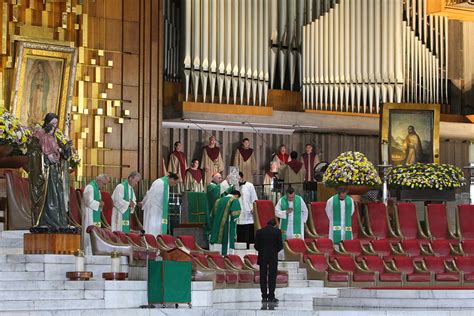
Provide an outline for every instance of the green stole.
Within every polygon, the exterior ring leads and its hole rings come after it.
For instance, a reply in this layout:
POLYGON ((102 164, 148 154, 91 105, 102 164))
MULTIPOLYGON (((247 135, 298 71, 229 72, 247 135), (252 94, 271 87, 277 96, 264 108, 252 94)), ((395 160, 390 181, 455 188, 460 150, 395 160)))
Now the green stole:
POLYGON ((210 241, 213 245, 215 243, 223 245, 221 255, 227 255, 228 245, 231 249, 235 249, 236 231, 237 226, 235 221, 240 215, 240 204, 237 199, 232 196, 226 196, 217 201, 213 210, 212 223, 213 223, 211 233, 210 241))
MULTIPOLYGON (((130 231, 130 221, 131 207, 129 206, 126 211, 122 214, 122 232, 129 233, 130 231)), ((123 200, 129 202, 131 201, 129 200, 133 200, 134 194, 133 188, 130 193, 129 188, 128 179, 125 180, 121 182, 124 188, 124 193, 123 200)))
MULTIPOLYGON (((296 194, 293 201, 293 232, 294 238, 301 238, 301 204, 302 198, 296 194)), ((289 216, 288 212, 286 218, 281 220, 282 239, 286 241, 287 237, 286 233, 288 226, 288 216, 289 216)), ((281 210, 287 210, 289 207, 287 196, 284 196, 281 200, 281 210)))
MULTIPOLYGON (((101 227, 101 217, 102 209, 99 205, 99 207, 97 210, 93 210, 93 225, 98 226, 96 227, 101 227)), ((101 195, 98 184, 97 184, 96 180, 94 180, 90 182, 90 184, 93 188, 94 198, 94 200, 100 203, 101 201, 101 195)))
POLYGON ((217 206, 216 202, 222 197, 224 197, 233 190, 233 185, 229 186, 230 187, 221 194, 220 192, 221 188, 221 184, 217 184, 213 182, 212 182, 207 185, 206 192, 207 197, 208 201, 208 210, 206 213, 206 219, 205 228, 204 228, 206 236, 210 234, 212 227, 212 217, 211 213, 213 212, 213 207, 217 206))
MULTIPOLYGON (((342 239, 342 232, 343 226, 342 228, 341 213, 341 202, 338 195, 334 195, 332 199, 333 203, 333 225, 332 229, 333 233, 333 244, 339 244, 342 239)), ((352 240, 352 202, 350 197, 346 196, 344 201, 345 203, 345 224, 344 222, 345 235, 344 240, 352 240)))
POLYGON ((164 183, 163 202, 162 223, 162 229, 161 233, 163 234, 167 234, 168 232, 168 224, 169 204, 169 191, 168 176, 163 176, 165 177, 160 178, 164 183))

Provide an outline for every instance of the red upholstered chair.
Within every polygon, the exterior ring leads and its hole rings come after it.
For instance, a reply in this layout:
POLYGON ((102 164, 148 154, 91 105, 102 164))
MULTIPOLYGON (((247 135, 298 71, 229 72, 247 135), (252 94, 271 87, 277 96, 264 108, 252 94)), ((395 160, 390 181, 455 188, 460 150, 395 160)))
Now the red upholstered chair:
POLYGON ((370 240, 374 240, 374 237, 370 235, 364 230, 360 216, 359 209, 359 203, 355 203, 355 211, 353 215, 352 216, 352 239, 359 239, 362 244, 366 244, 370 242, 370 240))
POLYGON ((398 235, 404 240, 409 239, 425 239, 427 244, 428 237, 422 230, 419 222, 417 216, 416 205, 412 203, 399 203, 396 205, 395 214, 396 230, 398 235))
POLYGON ((70 211, 69 209, 68 215, 70 223, 74 226, 81 227, 82 222, 81 209, 80 203, 77 197, 75 189, 72 187, 70 187, 69 198, 69 205, 70 211))
POLYGON ((392 229, 389 219, 388 214, 386 207, 384 203, 368 203, 366 209, 366 216, 368 231, 369 235, 374 236, 375 239, 387 239, 398 240, 400 239, 395 233, 392 229))
POLYGON ((428 204, 425 210, 426 227, 427 231, 427 235, 431 240, 436 239, 457 239, 458 237, 451 232, 449 228, 447 215, 446 204, 428 204))
POLYGON ((132 214, 130 214, 130 229, 133 231, 141 231, 143 230, 143 226, 138 217, 137 211, 136 211, 132 214))
POLYGON ((461 276, 461 282, 464 283, 469 283, 471 286, 474 282, 474 257, 454 257, 454 261, 452 262, 453 268, 448 270, 452 271, 459 272, 461 276))
POLYGON ((402 284, 403 276, 401 272, 397 272, 390 268, 386 262, 382 258, 378 256, 364 256, 361 263, 366 270, 376 272, 378 276, 376 281, 378 286, 398 286, 402 284))
POLYGON ((256 282, 256 274, 258 274, 258 271, 256 271, 244 264, 240 256, 236 255, 226 255, 224 258, 225 267, 230 270, 235 271, 239 273, 239 286, 245 285, 243 287, 255 286, 259 286, 259 282, 256 282))
POLYGON ((332 240, 327 238, 319 238, 312 240, 313 241, 309 244, 309 248, 320 254, 324 254, 325 256, 329 256, 334 254, 335 252, 334 245, 332 240))
POLYGON ((451 271, 447 269, 445 259, 438 257, 425 257, 422 262, 424 270, 429 271, 435 274, 434 279, 435 283, 446 285, 459 285, 460 281, 460 273, 451 271))
MULTIPOLYGON (((240 278, 239 273, 240 272, 230 270, 226 268, 224 258, 219 254, 211 254, 206 256, 208 262, 208 266, 209 268, 224 272, 226 277, 226 284, 232 284, 236 286, 237 286, 240 278)), ((250 279, 253 281, 253 275, 250 279)))
POLYGON ((325 256, 312 254, 305 256, 305 263, 307 271, 307 275, 308 279, 313 280, 323 280, 325 286, 330 287, 339 287, 350 286, 351 282, 351 272, 341 270, 333 266, 328 260, 325 256))
POLYGON ((474 240, 465 240, 456 246, 457 245, 453 245, 453 248, 451 249, 453 254, 459 256, 474 256, 474 240))
POLYGON ((218 270, 212 269, 209 265, 206 255, 197 253, 192 253, 193 261, 193 280, 200 280, 199 276, 206 275, 212 275, 215 287, 218 288, 223 288, 225 285, 226 277, 225 272, 218 270))
POLYGON ((352 276, 351 286, 363 287, 361 286, 374 286, 376 283, 376 273, 372 271, 366 269, 358 263, 352 257, 348 256, 340 256, 334 258, 334 264, 337 269, 341 271, 350 272, 352 276))
POLYGON ((104 226, 110 229, 113 209, 113 201, 109 192, 101 191, 101 198, 104 203, 104 205, 102 209, 102 222, 104 226))
POLYGON ((382 240, 373 240, 366 246, 370 249, 370 253, 374 253, 378 256, 383 257, 385 261, 389 261, 391 260, 393 255, 397 255, 400 254, 395 248, 392 244, 391 240, 384 239, 382 240))
POLYGON ((244 264, 248 267, 253 269, 254 270, 258 270, 259 268, 258 264, 257 263, 258 259, 258 255, 254 254, 248 254, 244 256, 244 264))
POLYGON ((428 272, 415 265, 413 258, 405 256, 394 256, 392 263, 392 267, 395 271, 403 273, 403 284, 408 285, 421 286, 432 285, 434 281, 434 274, 431 274, 428 272))
POLYGON ((461 240, 474 240, 474 228, 472 224, 474 221, 474 205, 458 205, 456 216, 457 222, 458 231, 458 235, 461 240))
POLYGON ((418 260, 422 258, 424 254, 421 252, 421 248, 422 242, 421 244, 420 240, 414 239, 406 239, 408 240, 403 240, 396 244, 392 244, 398 254, 412 257, 413 259, 418 260))
POLYGON ((177 247, 175 242, 175 238, 171 235, 165 234, 161 234, 156 237, 158 243, 163 250, 170 250, 177 247))
POLYGON ((145 234, 144 237, 146 242, 148 246, 156 250, 161 250, 160 246, 153 234, 145 234))
POLYGON ((455 240, 438 239, 436 240, 432 240, 429 244, 421 245, 422 254, 426 256, 431 256, 442 257, 445 259, 450 259, 454 255, 459 254, 453 249, 458 246, 458 242, 455 240))
POLYGON ((137 253, 135 253, 133 247, 127 243, 122 242, 111 232, 109 230, 97 227, 94 225, 90 225, 85 231, 90 235, 92 251, 93 255, 105 255, 110 256, 114 252, 118 252, 125 256, 129 256, 129 264, 133 266, 140 259, 137 253))
POLYGON ((339 245, 341 254, 350 255, 354 257, 355 258, 357 258, 363 255, 375 256, 377 254, 371 251, 367 244, 363 244, 361 240, 359 239, 355 239, 351 240, 346 240, 342 241, 339 245))
POLYGON ((196 241, 194 236, 188 235, 181 235, 183 236, 178 236, 176 239, 176 244, 178 248, 185 248, 190 251, 193 252, 198 252, 207 254, 211 254, 212 253, 216 254, 219 252, 212 252, 204 249, 199 246, 196 241))
POLYGON ((264 227, 265 227, 269 219, 275 218, 276 219, 275 215, 275 211, 273 203, 271 200, 256 200, 254 203, 254 210, 253 214, 254 220, 254 227, 255 231, 264 227))
POLYGON ((285 257, 286 262, 287 261, 301 261, 304 255, 309 254, 318 254, 313 250, 312 250, 308 247, 303 239, 288 239, 284 241, 283 245, 285 257))
POLYGON ((310 212, 307 224, 310 230, 318 237, 328 237, 329 229, 329 220, 326 213, 326 202, 311 202, 310 207, 310 212))
POLYGON ((129 239, 126 234, 120 231, 114 231, 113 233, 117 236, 120 241, 125 244, 131 244, 131 243, 129 239))

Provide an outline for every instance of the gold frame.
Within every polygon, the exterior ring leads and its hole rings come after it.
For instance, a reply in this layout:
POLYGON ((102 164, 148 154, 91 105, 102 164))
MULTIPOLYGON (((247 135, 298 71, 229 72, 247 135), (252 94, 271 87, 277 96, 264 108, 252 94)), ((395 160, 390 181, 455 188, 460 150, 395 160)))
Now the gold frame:
POLYGON ((25 110, 23 100, 25 72, 27 60, 30 58, 58 60, 62 61, 63 73, 62 71, 61 85, 58 97, 58 107, 59 125, 62 129, 65 135, 68 136, 70 128, 70 114, 72 106, 77 60, 77 49, 73 47, 49 43, 43 43, 28 41, 17 41, 15 46, 17 51, 15 65, 14 78, 14 87, 12 91, 11 102, 11 108, 12 112, 15 116, 20 117, 20 113, 25 110))
MULTIPOLYGON (((389 143, 389 128, 390 124, 389 119, 391 110, 423 111, 433 111, 433 129, 432 133, 433 151, 433 163, 439 163, 439 140, 440 108, 440 104, 427 104, 405 103, 384 103, 382 109, 381 121, 380 134, 380 152, 382 152, 381 145, 384 141, 389 143)), ((389 148, 389 163, 391 163, 391 158, 390 145, 389 148)))

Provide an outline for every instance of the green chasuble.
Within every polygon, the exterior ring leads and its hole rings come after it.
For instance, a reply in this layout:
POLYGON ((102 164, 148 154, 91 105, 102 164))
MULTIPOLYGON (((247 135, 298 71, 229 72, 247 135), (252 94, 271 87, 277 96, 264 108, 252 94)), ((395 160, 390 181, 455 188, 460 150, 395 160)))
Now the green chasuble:
POLYGON ((163 201, 162 208, 163 206, 162 221, 162 234, 168 234, 168 224, 169 204, 169 187, 168 176, 163 176, 165 177, 160 178, 164 183, 163 197, 163 201))
POLYGON ((227 195, 216 202, 211 216, 212 226, 210 234, 210 244, 222 244, 222 256, 227 254, 228 243, 231 249, 235 249, 236 233, 236 227, 237 229, 236 221, 240 215, 241 207, 238 199, 231 195, 227 195))
MULTIPOLYGON (((296 238, 301 238, 301 203, 304 203, 303 199, 299 195, 295 195, 293 202, 293 236, 296 238)), ((286 233, 288 225, 288 213, 286 218, 281 220, 282 239, 286 241, 286 233)), ((281 200, 281 210, 288 210, 289 206, 286 194, 281 200)))
POLYGON ((346 196, 344 201, 345 205, 345 217, 344 228, 342 227, 341 208, 341 201, 337 195, 332 196, 333 208, 333 232, 332 230, 333 238, 333 244, 339 244, 342 239, 342 229, 346 229, 345 230, 344 240, 352 240, 352 199, 348 196, 346 196))
MULTIPOLYGON (((100 203, 101 201, 101 195, 98 184, 97 184, 96 180, 94 180, 90 182, 90 184, 93 188, 94 198, 94 200, 100 203)), ((93 210, 93 222, 95 226, 100 227, 101 227, 101 216, 102 210, 100 206, 99 207, 97 210, 93 210)))
POLYGON ((208 205, 208 210, 206 211, 205 228, 205 234, 208 235, 210 234, 211 226, 211 222, 210 215, 215 204, 218 199, 225 196, 233 190, 233 186, 231 186, 221 194, 221 184, 217 184, 213 182, 212 182, 207 185, 206 195, 207 193, 208 205))
MULTIPOLYGON (((130 231, 130 217, 131 209, 129 206, 126 211, 122 214, 122 232, 129 233, 130 231)), ((129 187, 128 180, 123 180, 122 184, 124 188, 124 198, 123 196, 124 201, 131 202, 129 201, 133 200, 134 195, 134 191, 133 188, 130 192, 129 187)))

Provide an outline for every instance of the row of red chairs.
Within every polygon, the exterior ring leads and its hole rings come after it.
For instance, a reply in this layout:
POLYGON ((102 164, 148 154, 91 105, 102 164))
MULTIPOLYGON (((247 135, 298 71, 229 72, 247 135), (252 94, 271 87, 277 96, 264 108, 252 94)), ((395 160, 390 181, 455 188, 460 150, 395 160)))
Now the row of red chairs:
POLYGON ((419 261, 407 256, 394 256, 388 263, 378 256, 365 256, 358 261, 351 256, 335 256, 332 261, 324 255, 311 254, 306 256, 304 260, 307 270, 308 279, 323 280, 326 286, 344 287, 342 286, 369 287, 406 286, 451 286, 474 285, 474 257, 454 257, 450 259, 439 257, 424 257, 419 261))
MULTIPOLYGON (((474 240, 474 228, 471 224, 474 220, 474 205, 459 205, 456 212, 456 230, 452 232, 449 228, 446 204, 428 204, 425 209, 425 220, 426 226, 423 230, 418 219, 415 204, 411 203, 397 203, 392 221, 389 217, 386 206, 382 203, 368 203, 362 212, 362 205, 356 202, 356 210, 352 218, 353 238, 362 240, 365 244, 371 240, 382 239, 402 240, 411 239, 426 239, 430 240, 443 239, 474 240)), ((310 215, 305 227, 305 236, 311 238, 328 237, 329 227, 329 220, 326 214, 326 202, 313 202, 309 204, 310 215)), ((275 217, 273 202, 265 200, 257 200, 254 207, 254 220, 256 229, 261 228, 271 218, 275 217)))

